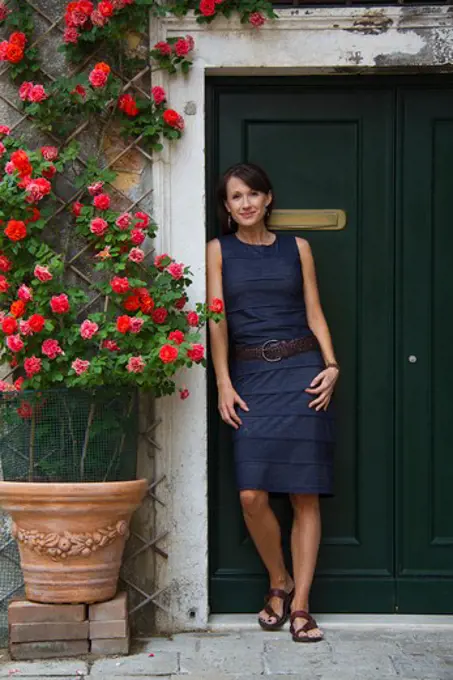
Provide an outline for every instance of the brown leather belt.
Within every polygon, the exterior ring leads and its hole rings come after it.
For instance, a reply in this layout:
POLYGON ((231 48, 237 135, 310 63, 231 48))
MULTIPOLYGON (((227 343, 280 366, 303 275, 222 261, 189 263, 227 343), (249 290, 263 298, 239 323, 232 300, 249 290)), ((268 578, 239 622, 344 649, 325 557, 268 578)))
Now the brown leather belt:
POLYGON ((235 346, 234 356, 236 360, 263 359, 269 362, 275 362, 288 357, 304 352, 312 350, 319 349, 319 344, 315 335, 309 335, 290 340, 282 340, 272 339, 259 346, 235 346))

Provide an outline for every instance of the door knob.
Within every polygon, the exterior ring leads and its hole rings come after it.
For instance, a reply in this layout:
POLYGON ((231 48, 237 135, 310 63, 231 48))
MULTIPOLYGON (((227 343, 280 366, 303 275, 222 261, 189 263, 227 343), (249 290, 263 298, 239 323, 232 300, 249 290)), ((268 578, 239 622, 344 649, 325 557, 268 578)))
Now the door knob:
POLYGON ((408 360, 411 363, 416 363, 417 361, 417 357, 414 355, 409 355, 408 360))

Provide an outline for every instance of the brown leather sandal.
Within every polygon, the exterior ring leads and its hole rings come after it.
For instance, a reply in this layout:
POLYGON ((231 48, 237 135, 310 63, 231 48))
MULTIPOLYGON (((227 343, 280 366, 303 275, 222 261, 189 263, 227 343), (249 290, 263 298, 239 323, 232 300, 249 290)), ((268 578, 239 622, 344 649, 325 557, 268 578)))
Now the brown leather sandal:
POLYGON ((314 618, 307 612, 303 610, 299 610, 291 613, 290 618, 290 631, 293 641, 305 643, 318 642, 324 639, 324 636, 315 636, 301 635, 301 633, 305 633, 318 627, 318 626, 314 618), (295 619, 302 618, 306 620, 305 624, 296 630, 294 624, 295 619))
POLYGON ((269 623, 258 617, 258 623, 264 630, 271 631, 278 630, 285 624, 289 617, 291 604, 294 596, 294 589, 289 593, 280 589, 270 589, 264 600, 265 604, 264 611, 269 615, 277 619, 274 623, 269 623), (269 602, 272 597, 276 597, 283 600, 283 611, 281 617, 274 611, 269 602))

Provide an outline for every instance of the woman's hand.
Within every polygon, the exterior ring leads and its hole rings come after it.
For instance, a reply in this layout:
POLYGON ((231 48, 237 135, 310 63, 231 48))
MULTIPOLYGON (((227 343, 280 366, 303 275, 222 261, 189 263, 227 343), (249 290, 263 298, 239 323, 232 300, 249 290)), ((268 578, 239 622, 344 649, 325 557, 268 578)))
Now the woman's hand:
POLYGON ((242 422, 235 409, 235 405, 238 404, 244 411, 250 411, 247 405, 234 389, 232 385, 226 385, 224 386, 218 386, 219 399, 218 404, 219 411, 224 422, 230 425, 235 429, 238 429, 242 422))
POLYGON ((339 375, 339 370, 334 367, 329 367, 320 372, 312 381, 309 388, 308 387, 305 391, 310 394, 317 395, 315 399, 309 403, 309 407, 318 411, 322 409, 327 410, 339 375))

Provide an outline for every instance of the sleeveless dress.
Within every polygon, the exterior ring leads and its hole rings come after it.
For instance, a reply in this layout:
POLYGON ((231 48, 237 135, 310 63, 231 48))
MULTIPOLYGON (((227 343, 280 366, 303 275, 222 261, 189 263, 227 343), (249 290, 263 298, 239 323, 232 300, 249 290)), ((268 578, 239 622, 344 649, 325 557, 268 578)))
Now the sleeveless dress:
POLYGON ((305 392, 312 380, 325 366, 319 348, 273 362, 262 359, 234 360, 234 345, 260 345, 269 340, 288 340, 312 334, 307 322, 299 251, 294 235, 278 235, 271 246, 257 246, 243 243, 232 233, 221 238, 223 288, 230 347, 229 355, 230 373, 234 388, 247 404, 249 412, 236 407, 243 424, 235 431, 232 427, 237 485, 239 489, 259 489, 275 492, 332 495, 334 427, 331 403, 327 411, 310 409, 308 405, 315 397, 305 392))

